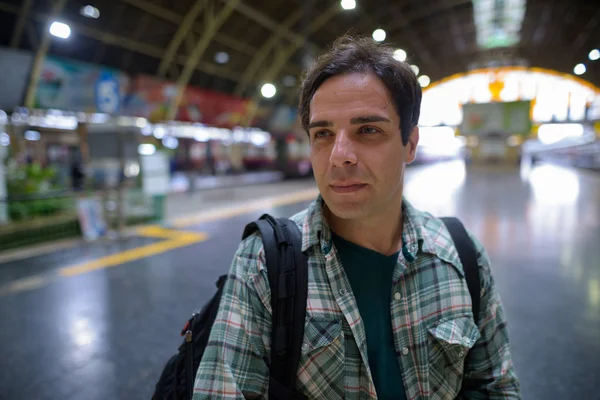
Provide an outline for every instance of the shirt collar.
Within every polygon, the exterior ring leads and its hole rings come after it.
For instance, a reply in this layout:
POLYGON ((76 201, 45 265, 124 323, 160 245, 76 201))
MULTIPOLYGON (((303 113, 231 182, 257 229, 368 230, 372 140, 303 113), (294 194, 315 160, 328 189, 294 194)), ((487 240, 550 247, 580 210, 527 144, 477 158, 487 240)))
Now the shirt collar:
MULTIPOLYGON (((449 251, 447 243, 449 238, 448 234, 440 220, 435 218, 429 214, 418 210, 404 197, 402 202, 403 218, 403 252, 408 261, 416 260, 419 252, 433 254, 456 266, 461 264, 455 250, 449 251)), ((323 212, 324 201, 320 193, 308 208, 302 223, 303 233, 302 251, 304 252, 312 246, 318 245, 324 254, 328 254, 332 247, 331 230, 323 212)))
MULTIPOLYGON (((316 200, 309 206, 302 225, 303 229, 303 238, 302 251, 305 251, 312 246, 319 245, 326 253, 331 246, 331 231, 323 211, 324 201, 320 193, 316 200)), ((423 220, 422 213, 415 209, 409 201, 404 198, 402 203, 403 213, 403 242, 414 257, 419 249, 430 252, 431 250, 431 243, 428 239, 427 233, 423 226, 423 220)))

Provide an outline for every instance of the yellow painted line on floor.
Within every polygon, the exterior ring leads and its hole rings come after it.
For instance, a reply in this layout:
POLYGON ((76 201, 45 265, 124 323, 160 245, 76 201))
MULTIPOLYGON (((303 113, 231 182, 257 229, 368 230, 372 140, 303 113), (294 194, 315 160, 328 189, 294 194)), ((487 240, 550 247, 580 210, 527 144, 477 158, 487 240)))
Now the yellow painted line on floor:
MULTIPOLYGON (((151 225, 135 229, 135 234, 144 237, 166 239, 159 242, 146 245, 89 261, 65 267, 58 270, 58 274, 44 275, 36 275, 16 280, 3 287, 0 287, 0 296, 37 289, 49 283, 58 277, 71 277, 102 269, 118 266, 144 258, 154 256, 169 251, 207 240, 209 236, 205 233, 184 231, 163 228, 157 225, 151 225)), ((315 199, 318 194, 318 189, 309 189, 282 195, 259 199, 237 206, 205 211, 197 214, 176 219, 171 222, 172 226, 179 229, 202 223, 225 219, 251 212, 315 199)))
MULTIPOLYGON (((78 275, 101 269, 113 267, 176 249, 207 240, 208 236, 203 233, 170 231, 171 234, 169 239, 159 242, 146 245, 107 256, 91 261, 62 268, 59 271, 59 275, 67 277, 78 275)), ((166 235, 166 232, 161 232, 162 235, 166 235)), ((162 238, 167 236, 158 236, 162 238)))
POLYGON ((32 290, 39 288, 46 284, 49 280, 47 276, 38 275, 28 277, 19 279, 1 288, 0 289, 0 295, 12 294, 25 291, 32 290))
POLYGON ((151 225, 147 226, 144 226, 136 229, 135 232, 137 235, 145 237, 158 238, 172 239, 182 234, 182 232, 174 231, 173 230, 164 228, 158 225, 151 225))
POLYGON ((240 206, 221 208, 214 210, 209 210, 193 215, 175 219, 171 221, 171 225, 176 228, 182 228, 203 223, 225 219, 263 209, 292 204, 315 199, 319 193, 317 189, 310 189, 299 191, 284 195, 265 198, 248 202, 240 206))

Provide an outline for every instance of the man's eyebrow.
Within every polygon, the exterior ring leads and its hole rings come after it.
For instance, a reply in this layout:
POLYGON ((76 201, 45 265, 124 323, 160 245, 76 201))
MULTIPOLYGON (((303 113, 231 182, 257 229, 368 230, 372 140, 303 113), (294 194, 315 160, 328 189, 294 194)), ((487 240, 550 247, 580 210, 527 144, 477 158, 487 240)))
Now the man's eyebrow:
POLYGON ((372 116, 364 116, 352 118, 350 121, 351 124, 361 124, 377 122, 385 122, 392 123, 390 122, 392 121, 387 118, 380 116, 374 115, 370 115, 372 116))
POLYGON ((322 121, 317 121, 313 122, 308 125, 308 129, 311 129, 317 127, 332 127, 333 125, 334 124, 330 121, 320 120, 322 121))

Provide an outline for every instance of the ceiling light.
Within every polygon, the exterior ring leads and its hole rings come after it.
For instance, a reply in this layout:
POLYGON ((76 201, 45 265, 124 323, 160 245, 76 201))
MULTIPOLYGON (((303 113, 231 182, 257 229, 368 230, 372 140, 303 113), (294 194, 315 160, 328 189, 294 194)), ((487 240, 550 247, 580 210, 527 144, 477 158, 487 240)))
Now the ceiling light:
POLYGON ((411 65, 412 70, 414 71, 415 75, 418 75, 420 70, 419 71, 419 67, 416 65, 411 65))
POLYGON ((427 87, 430 83, 430 79, 427 75, 423 75, 418 78, 418 81, 422 88, 423 87, 427 87))
POLYGON ((589 55, 589 59, 593 61, 598 60, 600 57, 600 52, 598 49, 594 49, 590 51, 589 55))
POLYGON ((215 61, 220 64, 226 64, 229 60, 229 54, 225 52, 217 52, 215 55, 215 61))
POLYGON ((356 1, 354 0, 341 0, 341 7, 345 10, 350 10, 355 9, 356 5, 356 1))
POLYGON ((67 24, 55 21, 51 25, 49 30, 52 35, 59 38, 66 39, 70 36, 71 32, 70 28, 67 24))
POLYGON ((577 75, 581 75, 585 73, 586 72, 586 68, 584 64, 580 63, 574 67, 574 68, 573 72, 577 75))
POLYGON ((375 41, 380 42, 385 40, 386 36, 386 32, 382 29, 377 29, 373 32, 372 36, 375 41))
POLYGON ((36 141, 40 140, 41 136, 39 131, 29 130, 28 130, 24 132, 24 136, 26 140, 31 141, 36 141))
POLYGON ((269 83, 267 83, 263 85, 261 89, 261 94, 266 98, 272 98, 276 93, 276 88, 273 84, 269 83))
POLYGON ((156 151, 156 147, 152 144, 147 143, 143 143, 138 145, 138 153, 141 155, 148 155, 146 156, 153 155, 156 151))
POLYGON ((80 14, 86 17, 95 19, 99 18, 100 14, 99 10, 97 8, 90 5, 86 5, 80 9, 80 14))
POLYGON ((0 132, 0 146, 4 146, 5 147, 10 145, 10 136, 5 132, 0 132))
POLYGON ((402 49, 397 49, 396 51, 395 49, 393 56, 396 60, 401 61, 405 61, 407 57, 407 53, 402 49))

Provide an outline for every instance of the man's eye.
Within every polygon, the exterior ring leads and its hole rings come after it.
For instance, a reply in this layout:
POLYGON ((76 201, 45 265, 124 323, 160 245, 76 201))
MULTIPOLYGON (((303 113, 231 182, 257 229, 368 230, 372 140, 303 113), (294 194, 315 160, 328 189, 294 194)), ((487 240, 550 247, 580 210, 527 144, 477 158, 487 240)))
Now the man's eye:
POLYGON ((322 131, 318 131, 314 134, 314 138, 316 139, 325 137, 329 135, 329 132, 325 130, 320 130, 322 131))
POLYGON ((359 131, 359 133, 371 134, 375 134, 380 132, 379 131, 377 128, 373 127, 361 127, 359 131))

